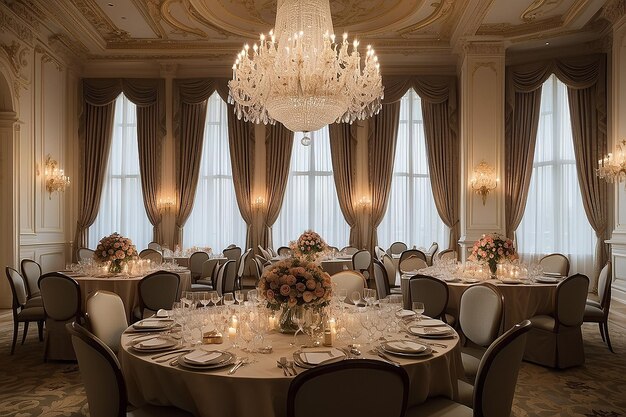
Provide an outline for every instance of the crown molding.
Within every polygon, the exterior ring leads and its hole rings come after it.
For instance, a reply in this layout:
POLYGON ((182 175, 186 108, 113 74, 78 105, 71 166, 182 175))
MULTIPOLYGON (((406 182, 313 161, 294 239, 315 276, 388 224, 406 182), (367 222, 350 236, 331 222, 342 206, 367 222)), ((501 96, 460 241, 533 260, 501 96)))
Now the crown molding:
POLYGON ((8 30, 12 32, 21 40, 26 43, 30 46, 33 46, 35 37, 34 33, 32 29, 29 25, 25 24, 9 9, 0 8, 0 29, 8 30))

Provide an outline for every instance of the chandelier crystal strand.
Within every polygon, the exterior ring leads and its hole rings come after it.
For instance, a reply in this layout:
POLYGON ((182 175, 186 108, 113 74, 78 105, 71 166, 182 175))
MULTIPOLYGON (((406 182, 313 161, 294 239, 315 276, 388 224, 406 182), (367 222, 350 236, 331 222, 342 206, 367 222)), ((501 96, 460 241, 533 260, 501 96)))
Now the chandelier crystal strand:
POLYGON ((369 117, 380 111, 383 88, 378 61, 374 49, 368 45, 363 61, 358 51, 359 41, 353 41, 351 52, 347 34, 343 34, 341 42, 335 42, 335 36, 332 32, 332 20, 328 0, 284 0, 277 5, 276 32, 270 30, 269 37, 261 34, 259 44, 245 45, 233 65, 233 79, 229 82, 230 92, 230 102, 234 104, 237 117, 246 121, 266 124, 278 121, 294 132, 307 132, 319 130, 326 125, 336 122, 351 122, 369 117))
POLYGON ((609 153, 602 159, 598 160, 598 168, 596 172, 599 178, 603 179, 609 183, 620 182, 626 178, 626 140, 622 140, 618 146, 615 154, 609 153))

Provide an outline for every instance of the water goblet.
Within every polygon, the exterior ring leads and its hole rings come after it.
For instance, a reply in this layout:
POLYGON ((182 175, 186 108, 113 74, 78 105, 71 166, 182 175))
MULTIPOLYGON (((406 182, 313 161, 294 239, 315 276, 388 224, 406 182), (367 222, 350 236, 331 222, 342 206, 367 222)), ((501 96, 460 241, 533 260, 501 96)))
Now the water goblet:
POLYGON ((416 313, 416 317, 417 321, 420 321, 425 308, 424 303, 422 302, 412 302, 412 310, 416 313))
POLYGON ((298 328, 294 334, 294 338, 292 343, 290 345, 295 346, 297 342, 297 335, 299 332, 303 332, 306 318, 305 317, 305 312, 304 308, 300 307, 301 308, 296 308, 294 312, 293 311, 292 319, 293 323, 297 325, 299 327, 298 328))
POLYGON ((234 294, 234 297, 238 305, 241 305, 243 302, 245 298, 243 291, 239 290, 236 290, 234 294))
POLYGON ((234 297, 232 293, 227 293, 223 295, 223 302, 226 306, 230 306, 229 307, 235 303, 235 301, 234 297))
POLYGON ((218 292, 216 291, 211 291, 210 294, 210 299, 213 306, 218 306, 216 305, 220 302, 221 298, 218 292))
POLYGON ((372 306, 374 302, 376 299, 376 291, 375 289, 371 289, 367 288, 369 289, 364 289, 364 299, 366 303, 366 306, 372 306))
POLYGON ((253 305, 258 303, 258 291, 255 289, 248 291, 247 296, 248 301, 250 301, 253 305))
POLYGON ((361 299, 361 293, 358 291, 353 291, 350 295, 350 299, 356 307, 357 305, 358 307, 359 302, 361 299))
POLYGON ((200 302, 204 309, 206 309, 208 304, 210 303, 210 299, 209 292, 203 291, 198 293, 199 299, 200 297, 200 302))

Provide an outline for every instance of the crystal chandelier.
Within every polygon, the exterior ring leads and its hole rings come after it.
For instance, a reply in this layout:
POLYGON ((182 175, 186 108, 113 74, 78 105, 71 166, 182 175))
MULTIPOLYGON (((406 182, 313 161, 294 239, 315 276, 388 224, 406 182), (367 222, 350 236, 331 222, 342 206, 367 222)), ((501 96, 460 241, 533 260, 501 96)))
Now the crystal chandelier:
POLYGON ((471 186, 475 193, 481 196, 482 198, 483 205, 485 205, 488 194, 496 188, 499 180, 496 176, 496 173, 493 167, 483 161, 474 168, 473 177, 471 181, 471 186))
POLYGON ((70 185, 70 181, 69 177, 64 174, 64 170, 59 168, 59 164, 56 160, 52 159, 49 153, 45 162, 45 185, 46 189, 49 193, 49 200, 53 192, 62 192, 70 185))
POLYGON ((331 123, 338 122, 352 123, 355 119, 364 119, 379 112, 383 95, 383 89, 377 56, 369 44, 363 62, 357 49, 359 42, 355 39, 350 52, 346 33, 341 42, 335 43, 329 4, 329 0, 278 0, 275 31, 269 31, 269 37, 261 34, 259 44, 254 44, 251 48, 246 44, 233 65, 233 79, 229 81, 230 101, 234 106, 238 118, 257 123, 272 124, 277 120, 293 132, 309 132, 318 130, 331 123))
POLYGON ((616 154, 610 153, 605 157, 598 161, 598 168, 596 171, 598 177, 610 183, 619 182, 626 177, 626 140, 622 140, 620 144, 618 145, 616 154))

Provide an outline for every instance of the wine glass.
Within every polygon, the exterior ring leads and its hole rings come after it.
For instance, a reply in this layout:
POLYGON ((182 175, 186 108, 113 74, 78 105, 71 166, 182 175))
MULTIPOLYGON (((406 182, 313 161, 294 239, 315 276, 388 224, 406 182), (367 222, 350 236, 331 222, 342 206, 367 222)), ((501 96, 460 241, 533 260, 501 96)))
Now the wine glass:
POLYGON ((182 304, 182 307, 191 307, 192 302, 193 298, 193 292, 189 291, 183 291, 181 295, 181 299, 180 300, 182 304))
POLYGON ((340 288, 337 292, 337 301, 339 305, 343 307, 343 303, 344 304, 346 299, 347 299, 348 294, 348 290, 345 288, 340 288))
POLYGON ((412 302, 412 309, 416 314, 417 321, 420 321, 425 308, 424 303, 422 302, 412 302))
POLYGON ((372 306, 374 302, 376 299, 376 290, 374 289, 364 289, 364 299, 366 303, 366 306, 372 306))
POLYGON ((344 322, 344 327, 346 331, 351 338, 352 342, 351 346, 356 346, 356 342, 357 338, 361 335, 363 328, 359 319, 359 315, 364 313, 355 312, 354 313, 346 315, 344 322))
POLYGON ((223 295, 223 302, 226 306, 230 306, 229 307, 235 303, 235 299, 234 298, 233 293, 227 293, 223 295))
POLYGON ((204 291, 198 293, 200 300, 199 300, 205 310, 210 301, 210 297, 208 292, 204 291))
POLYGON ((218 306, 216 305, 220 302, 221 298, 218 292, 216 291, 212 291, 210 294, 210 299, 214 306, 218 306))
POLYGON ((350 299, 356 307, 357 305, 358 307, 359 302, 361 299, 361 293, 358 291, 353 291, 350 295, 350 299))
POLYGON ((306 309, 305 320, 305 325, 304 330, 306 334, 310 337, 311 342, 311 346, 319 346, 319 341, 316 340, 319 331, 321 327, 322 317, 319 310, 314 308, 306 309))
POLYGON ((290 344, 295 347, 297 340, 297 335, 299 332, 303 332, 306 318, 305 315, 305 309, 303 308, 296 308, 293 312, 292 319, 293 323, 297 325, 299 327, 298 328, 294 334, 294 338, 292 343, 290 344))
POLYGON ((247 295, 248 301, 249 301, 254 305, 258 303, 258 291, 255 289, 248 291, 247 295))
POLYGON ((239 290, 236 290, 234 294, 234 297, 238 305, 241 305, 243 302, 245 297, 243 291, 239 290))

